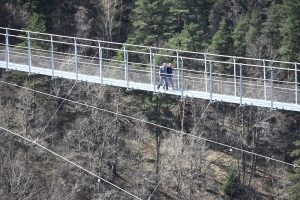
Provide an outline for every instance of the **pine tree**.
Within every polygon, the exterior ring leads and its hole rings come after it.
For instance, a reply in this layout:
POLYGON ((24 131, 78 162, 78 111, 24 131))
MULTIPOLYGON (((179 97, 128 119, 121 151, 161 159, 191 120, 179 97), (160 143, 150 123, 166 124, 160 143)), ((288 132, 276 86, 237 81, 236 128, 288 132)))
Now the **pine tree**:
POLYGON ((265 39, 264 40, 266 44, 265 45, 264 51, 267 57, 268 58, 273 59, 277 57, 278 50, 280 47, 280 42, 282 39, 279 28, 283 20, 278 11, 279 9, 279 4, 275 1, 276 2, 272 2, 270 7, 265 9, 264 15, 265 14, 267 18, 263 24, 262 33, 265 39))
POLYGON ((233 51, 235 56, 245 56, 246 48, 245 35, 244 26, 243 28, 244 22, 243 20, 240 20, 236 26, 234 30, 232 35, 233 41, 233 51))
MULTIPOLYGON (((173 49, 177 49, 196 52, 200 52, 204 50, 206 44, 204 41, 204 36, 203 31, 199 28, 198 24, 191 23, 189 24, 184 26, 183 30, 170 39, 166 45, 167 48, 173 49)), ((191 60, 186 60, 184 63, 184 68, 195 69, 199 68, 200 66, 198 62, 191 60)), ((161 50, 160 53, 173 55, 174 56, 176 55, 175 51, 170 52, 161 50)), ((162 63, 166 61, 165 57, 158 57, 157 59, 158 63, 162 63)), ((167 61, 168 62, 172 62, 174 58, 170 57, 167 61)), ((185 56, 185 53, 181 53, 180 56, 185 56)))
MULTIPOLYGON (((289 198, 293 200, 297 200, 300 199, 300 168, 298 167, 299 168, 294 168, 294 173, 289 174, 288 177, 293 183, 294 184, 290 187, 290 191, 291 193, 289 197, 289 198)), ((295 142, 294 143, 298 149, 292 151, 291 156, 297 157, 296 158, 296 160, 294 160, 294 163, 299 166, 300 166, 300 140, 298 140, 295 142)))
POLYGON ((300 34, 299 36, 300 30, 300 15, 299 11, 300 7, 300 1, 298 0, 283 0, 283 3, 280 8, 281 17, 284 19, 280 31, 283 38, 281 45, 280 51, 281 55, 281 59, 285 61, 295 62, 300 60, 300 34))
POLYGON ((218 30, 215 34, 212 39, 212 42, 209 48, 210 48, 211 52, 216 54, 220 54, 227 55, 231 54, 232 44, 232 39, 230 30, 227 25, 226 22, 225 17, 221 22, 218 30))
POLYGON ((128 43, 151 46, 159 46, 169 39, 174 33, 174 26, 171 24, 174 24, 176 19, 170 12, 170 8, 173 2, 169 0, 137 0, 136 5, 138 6, 134 9, 135 21, 133 22, 134 30, 128 37, 128 43))
POLYGON ((259 57, 259 56, 261 53, 261 45, 262 45, 259 40, 261 35, 261 31, 260 29, 262 22, 262 21, 259 15, 257 15, 254 11, 251 15, 251 17, 249 23, 249 29, 246 34, 247 52, 247 56, 254 57, 259 57))
MULTIPOLYGON (((211 45, 209 47, 212 53, 224 55, 231 55, 232 53, 232 48, 233 42, 230 29, 229 29, 225 19, 225 17, 220 23, 219 29, 218 30, 213 37, 211 45)), ((226 66, 217 63, 216 66, 217 67, 219 72, 224 73, 231 73, 233 70, 232 66, 226 66)), ((228 58, 222 57, 224 58, 218 58, 221 59, 223 61, 228 61, 228 58)))
MULTIPOLYGON (((46 32, 46 28, 45 23, 44 16, 36 13, 33 13, 31 17, 29 22, 30 22, 27 27, 22 30, 25 30, 29 31, 45 33, 46 32)), ((31 47, 34 48, 49 50, 50 49, 50 45, 49 43, 37 40, 33 40, 31 43, 31 47)), ((32 38, 42 38, 42 36, 38 34, 33 33, 29 35, 32 38)), ((21 46, 27 46, 28 44, 28 42, 26 38, 22 43, 18 44, 21 46)), ((27 37, 27 34, 24 36, 27 37)))

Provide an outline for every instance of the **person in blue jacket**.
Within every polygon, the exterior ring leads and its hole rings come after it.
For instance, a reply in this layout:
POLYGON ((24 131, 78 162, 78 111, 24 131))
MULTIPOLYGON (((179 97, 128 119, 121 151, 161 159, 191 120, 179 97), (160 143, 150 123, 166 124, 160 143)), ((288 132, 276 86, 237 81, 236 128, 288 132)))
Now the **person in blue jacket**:
POLYGON ((168 81, 167 70, 166 63, 162 63, 164 64, 160 67, 159 71, 160 81, 158 84, 157 88, 159 91, 160 86, 163 82, 164 80, 165 84, 166 90, 168 90, 168 81))

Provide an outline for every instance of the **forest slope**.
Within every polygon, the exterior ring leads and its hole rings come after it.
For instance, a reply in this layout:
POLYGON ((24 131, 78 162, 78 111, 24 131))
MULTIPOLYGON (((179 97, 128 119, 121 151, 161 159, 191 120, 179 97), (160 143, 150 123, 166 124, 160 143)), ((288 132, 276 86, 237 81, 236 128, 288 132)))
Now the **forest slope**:
MULTIPOLYGON (((0 122, 1 126, 33 140, 38 138, 37 142, 78 164, 109 181, 142 198, 149 197, 159 182, 159 186, 153 195, 153 199, 174 199, 187 198, 224 199, 226 194, 237 199, 286 199, 288 182, 286 175, 291 167, 275 161, 269 160, 201 140, 170 130, 147 124, 141 119, 174 129, 263 155, 290 162, 289 153, 293 147, 292 140, 298 136, 299 117, 295 117, 296 113, 283 111, 271 112, 267 109, 255 107, 240 108, 235 105, 220 103, 209 105, 207 101, 199 99, 189 99, 181 100, 174 96, 166 95, 154 96, 149 92, 135 91, 127 92, 121 88, 105 87, 88 83, 76 83, 62 79, 54 80, 41 76, 29 76, 20 72, 1 72, 1 81, 16 83, 23 88, 0 82, 1 117, 0 122), (66 100, 54 115, 62 100, 43 94, 31 91, 25 88, 31 88, 35 90, 62 97, 88 105, 95 106, 92 109, 66 100), (226 186, 226 176, 236 177, 226 186), (200 116, 208 106, 203 118, 200 116), (73 90, 68 94, 73 85, 73 90)), ((0 192, 3 199, 98 199, 131 199, 127 195, 103 182, 98 183, 97 179, 32 144, 1 130, 1 141, 0 192)))

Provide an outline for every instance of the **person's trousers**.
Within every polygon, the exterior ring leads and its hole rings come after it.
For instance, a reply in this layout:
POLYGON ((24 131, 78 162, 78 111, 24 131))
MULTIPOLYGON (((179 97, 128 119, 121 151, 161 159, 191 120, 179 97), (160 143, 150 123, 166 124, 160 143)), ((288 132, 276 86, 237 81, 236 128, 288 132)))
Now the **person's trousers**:
MULTIPOLYGON (((172 89, 175 90, 173 79, 173 76, 168 76, 167 79, 167 81, 170 81, 172 86, 172 89)), ((163 88, 165 88, 165 82, 163 85, 163 88)))
POLYGON ((173 91, 175 89, 173 80, 173 76, 169 76, 168 79, 169 82, 170 80, 172 87, 173 91))
POLYGON ((163 76, 165 77, 160 77, 160 83, 159 81, 157 88, 158 86, 158 90, 163 82, 164 80, 165 82, 165 86, 167 91, 168 89, 168 77, 163 76))

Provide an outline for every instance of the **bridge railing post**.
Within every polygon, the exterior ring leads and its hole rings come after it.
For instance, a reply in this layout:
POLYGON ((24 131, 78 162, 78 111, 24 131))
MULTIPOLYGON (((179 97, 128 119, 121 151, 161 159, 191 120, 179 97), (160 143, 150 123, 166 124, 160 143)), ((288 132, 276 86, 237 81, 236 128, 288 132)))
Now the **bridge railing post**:
POLYGON ((153 82, 153 75, 154 75, 156 74, 153 74, 152 63, 152 48, 150 45, 149 50, 150 55, 149 53, 150 57, 149 55, 150 63, 150 83, 152 86, 153 82))
POLYGON ((6 46, 6 71, 10 71, 8 70, 9 64, 9 35, 7 27, 6 30, 5 40, 6 46))
POLYGON ((127 71, 126 58, 126 45, 124 42, 123 46, 124 52, 124 67, 125 77, 124 75, 125 81, 127 76, 127 71))
POLYGON ((264 78, 263 76, 264 88, 264 100, 266 101, 267 100, 266 93, 266 72, 265 59, 263 61, 263 74, 264 78))
POLYGON ((270 87, 271 91, 269 92, 271 92, 270 96, 271 94, 271 111, 273 111, 273 106, 274 96, 274 92, 273 77, 273 67, 272 65, 270 71, 271 69, 271 76, 270 80, 271 84, 271 89, 270 87))
POLYGON ((204 74, 205 80, 205 88, 206 94, 208 90, 207 79, 207 57, 206 53, 204 54, 205 68, 204 74))
POLYGON ((31 43, 30 36, 30 32, 29 31, 27 32, 28 36, 27 38, 28 44, 28 64, 29 68, 28 71, 28 75, 32 74, 31 73, 31 43))
POLYGON ((151 54, 152 58, 152 64, 153 72, 153 76, 154 82, 153 83, 154 89, 153 90, 155 95, 156 91, 156 66, 155 68, 156 63, 155 54, 151 54))
POLYGON ((243 96, 243 87, 242 72, 242 65, 240 62, 240 108, 243 104, 242 100, 243 96))
POLYGON ((176 50, 177 60, 177 84, 178 90, 180 87, 180 74, 179 59, 179 54, 178 50, 176 50))
POLYGON ((234 95, 236 98, 236 57, 233 57, 234 65, 234 95))
POLYGON ((129 89, 129 72, 128 57, 128 52, 126 49, 125 54, 125 58, 126 72, 126 78, 125 76, 127 83, 127 92, 129 89))
POLYGON ((298 90, 298 85, 297 81, 298 83, 297 78, 297 63, 293 64, 295 65, 295 104, 298 104, 298 100, 297 96, 298 90))
POLYGON ((212 76, 212 61, 210 61, 210 103, 212 103, 212 98, 213 88, 213 84, 212 81, 213 83, 212 76))
POLYGON ((183 98, 184 84, 184 60, 182 56, 181 58, 181 97, 183 98))
POLYGON ((103 85, 103 52, 102 50, 101 43, 102 42, 98 41, 99 53, 99 59, 100 73, 100 83, 102 87, 103 85))
POLYGON ((53 36, 51 33, 50 37, 51 43, 51 60, 52 74, 52 79, 54 79, 54 47, 53 40, 53 36))
POLYGON ((77 45, 77 41, 75 37, 74 39, 74 43, 75 55, 75 59, 76 73, 76 82, 78 82, 78 54, 77 45))

